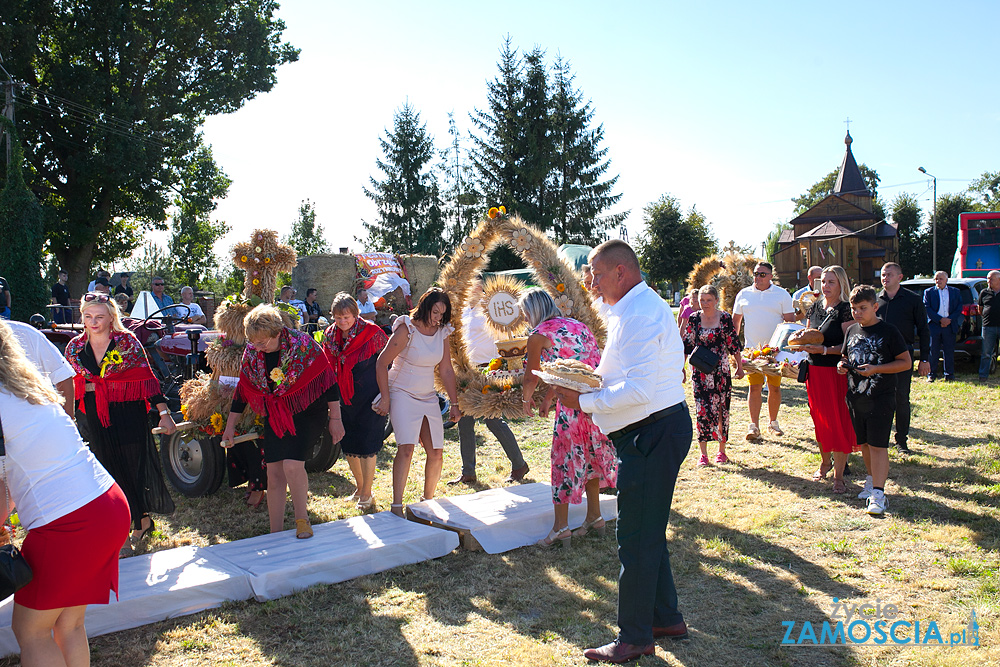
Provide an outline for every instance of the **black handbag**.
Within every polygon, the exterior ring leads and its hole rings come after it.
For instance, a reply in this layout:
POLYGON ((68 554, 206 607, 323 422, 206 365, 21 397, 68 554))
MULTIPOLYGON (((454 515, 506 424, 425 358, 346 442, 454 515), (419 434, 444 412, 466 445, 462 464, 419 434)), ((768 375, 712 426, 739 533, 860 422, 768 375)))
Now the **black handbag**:
POLYGON ((804 359, 799 363, 797 381, 801 383, 805 383, 807 381, 809 369, 809 359, 804 359))
MULTIPOLYGON (((29 583, 32 579, 32 570, 18 548, 11 543, 0 547, 0 599, 6 599, 29 583)), ((10 493, 7 485, 6 466, 6 455, 2 424, 0 419, 0 457, 3 457, 3 478, 5 489, 5 505, 9 514, 9 505, 10 493)))
POLYGON ((720 361, 720 356, 704 346, 696 346, 690 355, 689 360, 691 366, 705 374, 712 374, 718 366, 720 361))

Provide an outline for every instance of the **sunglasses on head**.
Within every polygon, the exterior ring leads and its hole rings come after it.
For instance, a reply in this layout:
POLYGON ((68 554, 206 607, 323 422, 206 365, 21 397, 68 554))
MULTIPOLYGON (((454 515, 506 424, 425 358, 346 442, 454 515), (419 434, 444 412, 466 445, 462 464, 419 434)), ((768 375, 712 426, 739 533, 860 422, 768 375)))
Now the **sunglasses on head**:
POLYGON ((110 296, 106 294, 96 293, 86 293, 83 298, 84 302, 91 302, 108 303, 110 300, 110 296))

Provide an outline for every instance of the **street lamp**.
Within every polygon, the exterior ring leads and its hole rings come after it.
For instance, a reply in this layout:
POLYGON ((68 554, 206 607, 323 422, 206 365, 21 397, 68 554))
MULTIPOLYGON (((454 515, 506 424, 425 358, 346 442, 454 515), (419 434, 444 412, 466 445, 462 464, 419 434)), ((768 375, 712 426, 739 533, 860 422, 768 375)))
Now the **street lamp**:
POLYGON ((936 226, 936 176, 929 174, 922 166, 918 168, 918 170, 933 179, 933 202, 932 225, 932 271, 934 275, 937 271, 936 267, 937 255, 936 226))

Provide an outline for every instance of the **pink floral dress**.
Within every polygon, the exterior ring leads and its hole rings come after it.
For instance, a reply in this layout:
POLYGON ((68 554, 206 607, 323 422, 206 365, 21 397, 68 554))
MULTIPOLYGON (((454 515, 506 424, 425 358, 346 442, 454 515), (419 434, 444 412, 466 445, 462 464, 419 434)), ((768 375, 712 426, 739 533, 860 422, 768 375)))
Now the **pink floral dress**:
MULTIPOLYGON (((614 487, 617 480, 617 460, 614 447, 586 413, 566 408, 557 400, 551 452, 551 480, 554 504, 578 504, 582 502, 586 482, 598 478, 602 487, 614 487)), ((541 351, 541 361, 546 362, 561 359, 575 359, 596 367, 600 361, 600 352, 593 334, 585 324, 574 319, 559 317, 543 322, 530 332, 543 335, 552 342, 552 347, 541 351)))

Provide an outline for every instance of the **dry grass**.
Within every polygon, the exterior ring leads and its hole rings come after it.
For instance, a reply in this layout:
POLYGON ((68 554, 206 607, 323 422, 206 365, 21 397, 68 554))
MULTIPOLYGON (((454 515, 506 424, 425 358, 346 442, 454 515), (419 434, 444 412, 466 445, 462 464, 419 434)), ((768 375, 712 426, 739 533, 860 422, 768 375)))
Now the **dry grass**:
MULTIPOLYGON (((829 484, 810 481, 819 460, 802 386, 787 382, 781 418, 787 435, 751 444, 739 439, 746 427, 745 384, 737 382, 733 405, 731 465, 696 468, 694 454, 685 461, 677 487, 668 535, 682 610, 692 630, 692 640, 659 648, 643 665, 1000 665, 997 618, 1000 601, 1000 447, 997 384, 993 383, 913 384, 912 456, 892 451, 889 516, 878 520, 865 515, 854 495, 832 496, 829 484), (945 632, 963 625, 971 608, 976 610, 981 626, 981 648, 798 648, 781 646, 784 621, 826 621, 833 597, 852 600, 877 598, 901 604, 902 618, 936 620, 945 632)), ((617 560, 613 535, 577 540, 569 551, 528 548, 497 556, 460 550, 444 558, 301 593, 268 603, 240 602, 199 614, 91 640, 94 666, 133 665, 583 665, 582 648, 611 640, 615 630, 617 560)), ((177 513, 161 521, 151 550, 240 539, 266 531, 266 516, 242 509, 243 489, 224 489, 211 498, 179 501, 177 513)), ((347 498, 353 490, 346 464, 340 460, 329 473, 311 475, 310 513, 314 522, 339 519, 356 513, 347 498)), ((549 424, 535 419, 514 427, 532 469, 528 481, 547 481, 549 424)), ((497 442, 480 426, 479 488, 500 485, 510 469, 497 442)), ((447 431, 446 464, 440 494, 464 492, 443 484, 460 472, 456 430, 447 431)), ((388 505, 392 441, 379 461, 377 496, 383 509, 388 505)), ((416 456, 407 500, 416 500, 422 475, 422 456, 416 456)))

